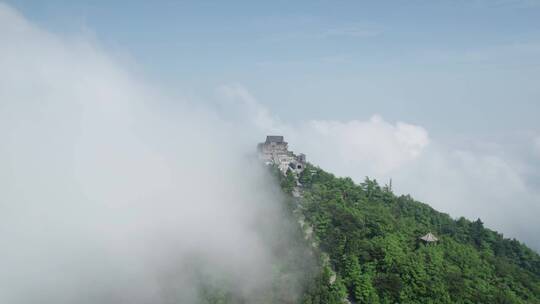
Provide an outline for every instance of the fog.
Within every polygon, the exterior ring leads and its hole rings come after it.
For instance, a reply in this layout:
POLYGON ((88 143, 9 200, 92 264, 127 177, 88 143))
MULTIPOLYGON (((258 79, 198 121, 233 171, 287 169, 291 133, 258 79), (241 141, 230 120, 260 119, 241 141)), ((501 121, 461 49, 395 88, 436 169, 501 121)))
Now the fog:
POLYGON ((279 192, 264 169, 250 158, 256 143, 242 134, 242 129, 207 108, 165 97, 134 77, 90 39, 83 37, 64 37, 41 30, 7 6, 0 5, 0 235, 3 244, 0 256, 0 303, 195 303, 198 296, 198 283, 226 278, 231 289, 241 297, 248 298, 270 288, 270 265, 273 260, 272 226, 282 215, 279 192))

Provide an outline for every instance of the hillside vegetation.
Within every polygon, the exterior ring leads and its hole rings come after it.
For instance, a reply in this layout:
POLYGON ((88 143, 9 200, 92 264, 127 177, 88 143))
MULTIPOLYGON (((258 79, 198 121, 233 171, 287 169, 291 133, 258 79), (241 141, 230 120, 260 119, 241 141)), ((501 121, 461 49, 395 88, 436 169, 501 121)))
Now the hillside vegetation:
MULTIPOLYGON (((337 280, 329 287, 324 281, 314 282, 303 298, 304 303, 343 303, 337 295, 345 293, 348 301, 355 303, 540 303, 540 258, 538 254, 516 240, 505 239, 502 235, 485 227, 480 219, 473 221, 462 218, 455 220, 449 216, 413 199, 409 195, 395 196, 388 186, 381 186, 374 180, 366 179, 362 184, 356 184, 349 178, 338 178, 318 168, 310 166, 299 176, 303 198, 299 199, 300 209, 313 230, 313 237, 319 245, 319 250, 328 254, 330 266, 337 274, 337 280), (429 232, 434 234, 440 239, 436 243, 425 244, 418 238, 429 232)), ((283 191, 291 193, 295 185, 294 176, 289 172, 286 177, 280 177, 283 191)))
POLYGON ((201 276, 200 302, 207 304, 249 303, 254 304, 286 303, 321 304, 354 303, 509 303, 540 303, 540 255, 516 240, 506 239, 500 234, 485 227, 480 219, 473 221, 463 218, 455 219, 413 199, 408 195, 395 196, 389 188, 367 178, 363 183, 356 184, 349 178, 339 178, 318 168, 308 165, 298 177, 290 171, 284 176, 274 167, 274 174, 286 195, 283 218, 262 220, 259 225, 262 231, 273 230, 270 235, 260 235, 266 242, 272 244, 272 272, 268 274, 272 286, 251 294, 237 294, 231 290, 239 290, 229 278, 213 274, 201 276), (429 232, 435 234, 440 241, 427 244, 418 239, 429 232))

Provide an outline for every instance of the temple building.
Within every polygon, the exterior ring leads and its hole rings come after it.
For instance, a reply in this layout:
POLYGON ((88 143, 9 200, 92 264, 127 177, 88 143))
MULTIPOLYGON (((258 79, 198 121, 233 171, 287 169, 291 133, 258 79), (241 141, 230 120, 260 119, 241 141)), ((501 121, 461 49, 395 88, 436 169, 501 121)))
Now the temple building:
POLYGON ((266 141, 257 145, 258 154, 260 159, 268 165, 276 165, 284 175, 289 169, 296 173, 300 173, 304 170, 306 161, 306 156, 303 154, 296 155, 291 151, 288 150, 288 143, 284 141, 284 137, 282 136, 270 135, 266 137, 266 141))

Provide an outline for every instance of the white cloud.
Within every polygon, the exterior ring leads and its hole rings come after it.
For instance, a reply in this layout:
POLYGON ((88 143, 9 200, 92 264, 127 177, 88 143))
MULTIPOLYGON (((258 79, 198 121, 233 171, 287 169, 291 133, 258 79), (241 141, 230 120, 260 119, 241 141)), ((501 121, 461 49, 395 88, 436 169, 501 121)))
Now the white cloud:
MULTIPOLYGON (((365 121, 354 120, 346 122, 332 121, 309 121, 297 127, 298 133, 293 135, 295 145, 307 148, 317 157, 324 155, 333 155, 345 167, 362 168, 371 174, 378 175, 385 174, 400 167, 405 163, 413 160, 420 155, 429 142, 428 134, 423 128, 400 122, 392 125, 376 115, 365 121)), ((336 160, 330 160, 327 165, 332 166, 331 162, 336 160)))
POLYGON ((277 193, 259 166, 246 166, 249 161, 242 153, 253 144, 240 136, 233 137, 238 127, 222 121, 209 111, 200 109, 188 102, 171 103, 139 81, 135 80, 99 47, 80 38, 69 39, 48 33, 31 24, 6 5, 0 4, 0 146, 0 237, 4 244, 0 258, 0 303, 193 303, 197 292, 191 272, 194 258, 217 273, 224 272, 231 278, 234 291, 248 297, 271 287, 268 277, 273 245, 258 233, 272 234, 259 220, 263 217, 271 222, 280 215, 277 193))
POLYGON ((490 154, 444 148, 439 145, 429 150, 416 162, 404 167, 393 176, 396 190, 400 192, 412 193, 416 198, 428 203, 435 208, 448 213, 455 217, 464 216, 470 219, 481 218, 487 226, 505 234, 510 237, 516 237, 537 249, 540 248, 540 239, 534 232, 540 230, 540 225, 535 219, 540 212, 540 196, 537 190, 527 185, 524 175, 517 166, 495 154, 490 154))
MULTIPOLYGON (((239 85, 225 85, 218 88, 228 103, 223 107, 231 118, 231 112, 241 116, 241 121, 245 121, 247 129, 253 130, 259 137, 266 133, 282 133, 286 135, 292 147, 304 151, 309 151, 312 158, 322 167, 333 168, 339 166, 341 174, 353 175, 354 170, 361 168, 364 174, 375 175, 384 175, 419 157, 424 149, 429 145, 429 137, 427 131, 422 127, 400 122, 393 124, 376 115, 365 121, 356 120, 345 122, 321 120, 304 121, 296 124, 288 124, 273 116, 268 109, 263 106, 243 87, 239 85)), ((239 116, 233 116, 237 121, 239 116)))
POLYGON ((279 131, 282 124, 278 119, 272 116, 269 110, 261 106, 248 90, 238 84, 233 85, 223 85, 218 88, 218 93, 223 97, 221 107, 226 110, 226 115, 234 115, 233 119, 241 123, 246 121, 260 129, 272 131, 279 131))

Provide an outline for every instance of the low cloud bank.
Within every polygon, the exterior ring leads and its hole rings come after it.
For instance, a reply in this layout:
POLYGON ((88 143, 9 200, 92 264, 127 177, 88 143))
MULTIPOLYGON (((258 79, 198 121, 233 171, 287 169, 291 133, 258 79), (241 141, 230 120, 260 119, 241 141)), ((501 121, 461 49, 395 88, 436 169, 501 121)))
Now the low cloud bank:
POLYGON ((254 143, 235 135, 240 129, 221 120, 213 112, 187 103, 168 100, 134 79, 99 48, 83 39, 61 37, 36 28, 8 6, 0 4, 0 156, 0 238, 4 244, 0 258, 0 303, 195 303, 198 296, 197 283, 222 275, 236 294, 247 299, 271 287, 269 266, 274 259, 270 235, 273 221, 281 217, 278 192, 264 170, 250 161, 246 151, 254 151, 254 143))

